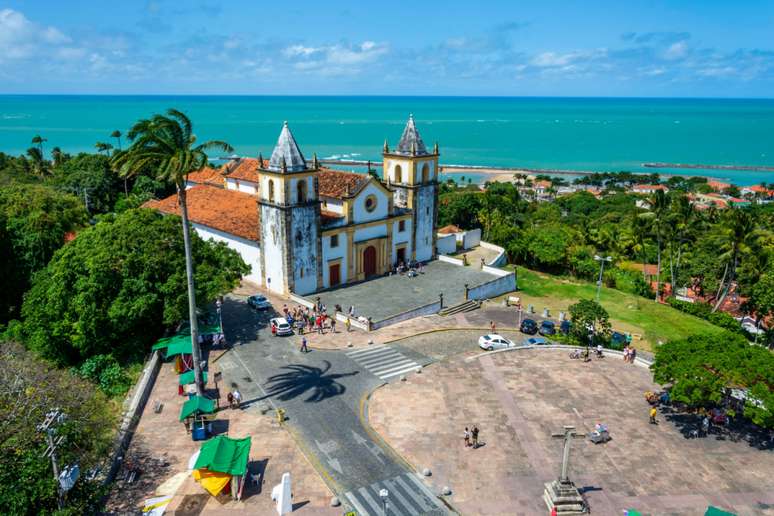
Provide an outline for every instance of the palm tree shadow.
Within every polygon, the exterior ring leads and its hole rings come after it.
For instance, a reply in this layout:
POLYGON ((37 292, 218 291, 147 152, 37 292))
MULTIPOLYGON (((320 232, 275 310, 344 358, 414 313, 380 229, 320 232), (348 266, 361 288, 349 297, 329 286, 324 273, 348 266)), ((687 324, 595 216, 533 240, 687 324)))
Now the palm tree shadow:
POLYGON ((318 402, 328 398, 343 394, 347 388, 336 380, 340 378, 356 375, 358 371, 347 373, 327 374, 331 367, 330 361, 325 360, 323 368, 298 364, 292 364, 282 367, 286 371, 270 377, 266 383, 267 397, 275 397, 283 402, 309 393, 304 402, 318 402))

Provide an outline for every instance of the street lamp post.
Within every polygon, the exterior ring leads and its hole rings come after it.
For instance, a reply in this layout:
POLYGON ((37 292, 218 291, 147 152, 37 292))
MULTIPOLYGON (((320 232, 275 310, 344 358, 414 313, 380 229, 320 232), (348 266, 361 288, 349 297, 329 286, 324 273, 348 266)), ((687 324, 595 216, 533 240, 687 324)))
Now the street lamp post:
POLYGON ((388 499, 389 493, 387 489, 381 489, 379 493, 379 495, 382 501, 383 512, 383 516, 387 516, 388 506, 388 499))
POLYGON ((599 277, 597 283, 596 300, 599 304, 600 296, 604 267, 605 262, 611 262, 613 257, 608 256, 604 258, 596 254, 594 257, 595 260, 600 262, 600 270, 599 277))

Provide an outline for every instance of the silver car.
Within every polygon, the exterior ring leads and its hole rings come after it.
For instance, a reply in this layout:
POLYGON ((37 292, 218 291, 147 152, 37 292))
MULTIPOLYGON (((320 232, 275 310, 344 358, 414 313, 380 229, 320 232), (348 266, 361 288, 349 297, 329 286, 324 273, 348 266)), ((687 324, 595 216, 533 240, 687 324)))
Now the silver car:
POLYGON ((504 349, 514 347, 515 345, 512 341, 498 334, 488 334, 480 337, 478 341, 479 347, 490 352, 496 349, 504 349))

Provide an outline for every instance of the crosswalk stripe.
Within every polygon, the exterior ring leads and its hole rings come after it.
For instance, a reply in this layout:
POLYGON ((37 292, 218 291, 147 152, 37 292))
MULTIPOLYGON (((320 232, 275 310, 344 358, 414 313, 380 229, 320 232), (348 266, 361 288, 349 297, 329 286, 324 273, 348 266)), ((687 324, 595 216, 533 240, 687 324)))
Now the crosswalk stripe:
POLYGON ((391 363, 404 360, 409 360, 408 358, 402 355, 396 354, 394 355, 386 356, 376 360, 366 361, 360 361, 361 364, 367 367, 373 367, 376 365, 388 364, 391 363))
POLYGON ((403 369, 408 368, 416 367, 418 365, 414 362, 409 360, 401 363, 397 363, 393 364, 383 367, 376 368, 372 368, 371 371, 378 376, 391 372, 403 369))
POLYGON ((379 504, 369 491, 369 487, 361 487, 358 492, 362 497, 364 499, 373 507, 379 507, 379 504))
POLYGON ((388 378, 408 372, 413 371, 420 370, 422 366, 416 365, 414 366, 410 366, 405 369, 394 372, 393 373, 380 375, 381 379, 385 380, 388 378))
POLYGON ((362 355, 370 353, 374 351, 385 349, 389 349, 387 346, 381 345, 379 346, 372 346, 368 348, 360 349, 352 351, 346 353, 346 355, 351 356, 355 356, 362 355))
POLYGON ((418 496, 414 490, 410 487, 406 480, 404 480, 403 476, 396 477, 396 482, 401 485, 406 492, 416 503, 422 510, 427 510, 431 507, 427 507, 425 498, 418 496))
POLYGON ((344 497, 357 512, 359 516, 383 516, 383 503, 379 495, 380 489, 387 489, 389 493, 388 498, 388 513, 392 516, 412 516, 429 513, 438 514, 449 514, 421 481, 411 473, 404 473, 395 477, 375 482, 367 486, 363 486, 344 493, 344 497))
POLYGON ((369 365, 374 363, 385 362, 383 361, 393 360, 397 358, 405 358, 403 355, 393 352, 376 355, 370 355, 369 357, 361 359, 357 359, 358 362, 364 365, 369 365))
POLYGON ((354 507, 359 514, 363 515, 367 515, 369 514, 360 503, 360 502, 356 497, 353 492, 350 492, 345 494, 347 498, 354 507))
POLYGON ((382 345, 376 348, 371 348, 363 350, 358 350, 347 353, 353 360, 372 374, 383 380, 393 377, 400 374, 421 369, 421 366, 414 360, 408 357, 393 347, 385 345, 382 345))

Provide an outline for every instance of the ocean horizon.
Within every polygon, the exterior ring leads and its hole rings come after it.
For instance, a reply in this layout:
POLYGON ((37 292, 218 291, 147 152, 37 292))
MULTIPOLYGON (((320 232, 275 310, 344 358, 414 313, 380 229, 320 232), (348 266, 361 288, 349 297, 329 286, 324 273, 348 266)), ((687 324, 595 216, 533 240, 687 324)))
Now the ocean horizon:
MULTIPOLYGON (((622 171, 709 176, 741 185, 774 182, 774 171, 695 169, 655 169, 642 166, 647 162, 774 167, 774 99, 606 97, 328 96, 161 95, 0 95, 0 151, 15 155, 25 152, 36 133, 45 138, 47 151, 56 146, 69 153, 94 152, 96 141, 118 144, 109 134, 116 129, 125 133, 136 120, 173 107, 189 114, 199 139, 224 139, 234 146, 236 154, 248 156, 270 155, 283 121, 287 120, 307 158, 316 153, 320 159, 380 160, 383 143, 396 144, 408 115, 412 112, 427 146, 439 142, 442 164, 590 171, 622 171)), ((476 182, 484 175, 466 174, 476 182)))

